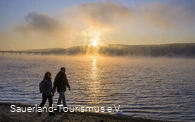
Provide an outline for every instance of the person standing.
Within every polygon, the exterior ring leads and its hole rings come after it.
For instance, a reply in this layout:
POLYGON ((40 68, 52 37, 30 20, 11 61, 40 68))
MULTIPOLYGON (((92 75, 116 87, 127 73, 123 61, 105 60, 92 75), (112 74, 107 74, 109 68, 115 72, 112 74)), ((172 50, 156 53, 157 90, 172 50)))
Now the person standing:
MULTIPOLYGON (((65 94, 66 88, 67 86, 70 92, 70 89, 71 91, 70 85, 69 85, 67 77, 65 71, 66 73, 66 71, 65 67, 61 67, 60 71, 58 72, 55 78, 54 83, 54 91, 55 93, 57 87, 57 91, 59 94, 59 96, 57 105, 59 105, 61 104, 61 100, 63 102, 63 106, 66 107, 67 107, 65 94)), ((57 108, 58 112, 59 110, 59 106, 57 108)))

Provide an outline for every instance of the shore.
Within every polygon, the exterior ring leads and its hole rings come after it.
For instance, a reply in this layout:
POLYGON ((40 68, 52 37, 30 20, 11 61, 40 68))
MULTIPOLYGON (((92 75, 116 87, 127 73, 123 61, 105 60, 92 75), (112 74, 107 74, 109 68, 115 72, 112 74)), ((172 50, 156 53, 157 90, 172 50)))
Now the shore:
MULTIPOLYGON (((154 120, 143 118, 137 118, 129 116, 112 115, 108 114, 94 113, 86 113, 88 112, 81 113, 83 112, 72 113, 56 112, 55 115, 50 115, 47 113, 42 113, 40 116, 38 113, 34 112, 10 112, 11 108, 9 107, 13 104, 9 103, 0 103, 0 122, 165 122, 167 121, 154 120)), ((27 105, 16 103, 18 104, 12 103, 18 107, 29 107, 29 105, 27 105)))

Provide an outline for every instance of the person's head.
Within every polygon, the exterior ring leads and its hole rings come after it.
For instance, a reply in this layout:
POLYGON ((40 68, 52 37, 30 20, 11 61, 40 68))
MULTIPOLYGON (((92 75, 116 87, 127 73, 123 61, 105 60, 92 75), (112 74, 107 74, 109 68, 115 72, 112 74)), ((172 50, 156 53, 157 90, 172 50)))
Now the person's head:
POLYGON ((61 67, 60 71, 64 73, 66 72, 66 71, 65 67, 61 67))
POLYGON ((52 74, 50 72, 46 72, 44 76, 44 79, 51 79, 52 77, 51 78, 52 74))

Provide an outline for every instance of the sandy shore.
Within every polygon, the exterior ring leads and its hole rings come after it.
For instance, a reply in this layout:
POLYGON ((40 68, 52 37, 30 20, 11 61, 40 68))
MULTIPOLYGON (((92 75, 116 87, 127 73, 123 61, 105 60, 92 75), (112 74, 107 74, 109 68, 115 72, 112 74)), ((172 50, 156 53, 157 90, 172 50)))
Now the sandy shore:
MULTIPOLYGON (((129 116, 112 115, 95 113, 82 113, 80 112, 76 113, 72 113, 56 112, 56 114, 54 115, 50 115, 47 113, 42 113, 40 116, 38 113, 34 112, 29 113, 27 112, 23 113, 19 112, 10 112, 11 108, 10 107, 11 104, 9 103, 0 103, 0 122, 24 122, 22 121, 29 122, 164 122, 166 121, 153 120, 142 118, 136 118, 129 116)), ((13 103, 18 107, 29 107, 29 105, 17 104, 13 103)))

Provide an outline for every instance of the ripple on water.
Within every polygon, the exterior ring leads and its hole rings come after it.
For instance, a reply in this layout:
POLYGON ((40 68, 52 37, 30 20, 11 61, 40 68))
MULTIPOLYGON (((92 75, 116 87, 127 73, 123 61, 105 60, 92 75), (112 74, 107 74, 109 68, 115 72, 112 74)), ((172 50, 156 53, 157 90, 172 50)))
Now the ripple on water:
MULTIPOLYGON (((39 92, 38 85, 46 71, 51 71, 54 78, 60 67, 65 65, 67 69, 67 76, 73 91, 67 91, 66 94, 67 104, 71 106, 77 105, 88 106, 112 106, 113 104, 120 105, 120 109, 123 111, 122 114, 157 119, 168 120, 191 121, 195 120, 195 74, 195 68, 194 59, 170 59, 150 58, 144 59, 135 58, 125 59, 121 58, 115 59, 113 58, 112 62, 106 58, 97 58, 95 64, 88 58, 70 58, 58 56, 54 57, 50 56, 23 56, 16 57, 10 56, 1 56, 0 65, 0 74, 1 78, 0 85, 0 101, 7 102, 18 102, 30 104, 39 104, 41 101, 41 95, 39 92)), ((54 104, 57 104, 58 93, 55 93, 54 100, 54 104)))

